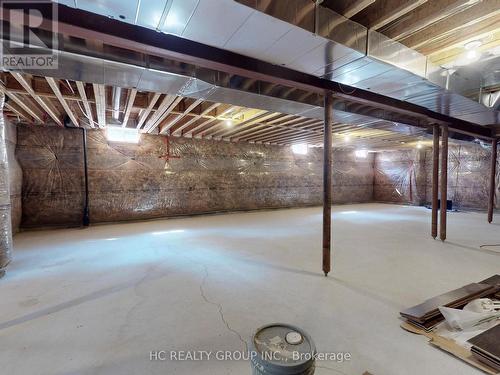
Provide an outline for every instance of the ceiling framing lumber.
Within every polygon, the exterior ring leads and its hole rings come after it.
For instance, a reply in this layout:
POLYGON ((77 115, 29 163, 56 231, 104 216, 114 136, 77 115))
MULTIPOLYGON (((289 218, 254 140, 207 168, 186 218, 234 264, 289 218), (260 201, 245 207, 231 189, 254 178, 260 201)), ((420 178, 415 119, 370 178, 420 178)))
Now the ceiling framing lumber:
POLYGON ((149 101, 147 108, 143 110, 142 111, 139 117, 139 121, 137 123, 137 129, 140 129, 146 120, 149 116, 153 108, 160 97, 162 93, 154 93, 150 100, 149 101))
POLYGON ((126 127, 128 122, 133 105, 136 97, 137 91, 137 89, 130 89, 129 92, 123 120, 122 127, 126 127))
POLYGON ((75 81, 76 83, 77 89, 82 100, 85 111, 85 115, 87 120, 89 123, 90 127, 94 128, 95 127, 93 117, 92 110, 88 100, 87 95, 85 89, 85 85, 83 82, 79 81, 75 81))
POLYGON ((257 128, 266 127, 272 126, 272 121, 267 121, 268 119, 272 119, 277 116, 279 117, 283 114, 279 113, 269 113, 263 115, 260 117, 247 123, 243 126, 238 126, 237 129, 234 129, 230 132, 225 133, 220 137, 232 139, 240 137, 243 134, 245 134, 257 128))
POLYGON ((6 109, 7 108, 17 115, 18 117, 23 118, 28 122, 31 122, 32 120, 30 116, 24 111, 15 104, 10 102, 6 102, 5 105, 6 109))
MULTIPOLYGON (((214 103, 200 99, 195 99, 172 95, 168 98, 165 94, 150 92, 140 92, 134 89, 129 89, 124 110, 124 121, 135 124, 142 122, 164 127, 169 124, 168 134, 176 136, 200 138, 236 142, 243 142, 270 145, 287 145, 297 143, 306 143, 316 145, 321 143, 323 131, 323 123, 321 119, 243 107, 222 103, 214 103), (233 120, 231 127, 225 122, 229 119, 233 120)), ((334 144, 338 147, 363 147, 367 146, 381 148, 399 147, 403 144, 414 144, 425 135, 424 131, 409 135, 398 133, 393 130, 393 123, 378 119, 374 119, 354 124, 334 124, 335 139, 334 144), (346 141, 348 134, 351 141, 346 141)), ((66 81, 68 85, 58 85, 59 91, 67 103, 70 99, 77 103, 81 111, 73 111, 81 126, 93 125, 93 121, 85 121, 88 116, 92 118, 93 110, 92 106, 95 102, 97 117, 101 116, 101 123, 106 113, 110 113, 112 107, 106 108, 106 94, 111 92, 111 86, 94 85, 94 96, 85 89, 91 85, 80 81, 66 81), (74 90, 77 98, 66 99, 74 86, 79 90, 74 90)), ((51 89, 51 94, 42 96, 43 101, 52 107, 60 109, 62 105, 46 79, 35 76, 26 76, 25 82, 19 82, 13 74, 12 80, 5 82, 10 86, 4 86, 8 94, 23 100, 24 104, 33 110, 39 109, 35 103, 31 104, 32 95, 24 86, 29 85, 34 91, 35 96, 40 97, 35 89, 51 89)), ((6 104, 4 113, 15 121, 31 123, 37 121, 12 99, 6 104)), ((49 115, 41 114, 40 119, 47 119, 49 115)))
POLYGON ((177 128, 173 133, 173 135, 179 136, 183 136, 183 131, 195 122, 221 105, 220 103, 214 103, 201 112, 198 116, 194 117, 188 121, 177 128))
POLYGON ((383 30, 384 34, 390 38, 396 40, 400 40, 432 25, 436 25, 442 21, 475 5, 481 2, 480 0, 444 0, 446 1, 434 2, 431 1, 416 9, 412 12, 411 17, 405 17, 398 21, 394 24, 387 27, 387 30, 383 30))
POLYGON ((55 81, 55 79, 51 77, 45 77, 57 98, 74 125, 79 128, 79 122, 76 116, 66 101, 62 96, 61 91, 60 93, 59 83, 55 81))
POLYGON ((377 0, 355 0, 350 2, 346 9, 342 10, 341 13, 344 17, 349 18, 350 18, 357 14, 375 2, 377 0))
POLYGON ((268 118, 277 116, 277 113, 270 113, 264 110, 260 110, 262 111, 258 111, 245 120, 241 122, 234 124, 228 128, 221 129, 210 135, 215 138, 222 138, 230 135, 246 128, 258 122, 264 121, 268 118))
POLYGON ((210 119, 196 126, 185 133, 187 136, 191 136, 193 137, 198 136, 200 132, 202 132, 205 128, 205 126, 214 122, 221 122, 220 117, 226 116, 229 113, 239 108, 238 106, 230 105, 220 114, 215 118, 210 119))
POLYGON ((176 117, 163 126, 160 130, 160 134, 167 134, 169 133, 171 128, 181 120, 195 108, 204 101, 202 100, 204 99, 197 99, 187 107, 183 113, 176 115, 176 117))
MULTIPOLYGON (((383 120, 399 122, 426 129, 431 124, 449 125, 451 131, 474 136, 483 139, 491 140, 493 136, 491 129, 419 106, 411 103, 367 90, 357 89, 351 91, 352 87, 345 85, 340 86, 338 82, 296 71, 215 47, 205 45, 170 34, 158 34, 155 30, 151 30, 93 13, 57 4, 59 32, 68 37, 91 39, 91 35, 99 35, 99 40, 105 44, 147 55, 155 51, 154 55, 211 70, 269 82, 315 93, 321 95, 326 90, 332 92, 337 102, 341 102, 348 112, 358 113, 359 105, 349 105, 355 103, 381 110, 373 112, 373 116, 383 120)), ((384 17, 385 24, 409 12, 425 2, 425 0, 412 1, 392 0, 377 0, 387 5, 399 4, 385 7, 385 11, 390 11, 384 17)), ((53 17, 52 4, 42 4, 35 6, 45 20, 50 21, 53 17)), ((375 14, 375 20, 370 26, 380 26, 380 14, 375 14)), ((371 5, 358 14, 375 13, 371 5)))
POLYGON ((104 85, 100 84, 93 84, 93 88, 96 108, 96 112, 98 121, 99 128, 104 128, 106 125, 106 90, 104 85))
POLYGON ((16 94, 10 93, 2 82, 0 82, 0 91, 2 91, 5 95, 11 99, 23 110, 37 121, 37 122, 42 123, 44 122, 43 116, 39 111, 32 108, 26 104, 24 100, 20 99, 16 94))
POLYGON ((178 97, 175 95, 167 94, 163 99, 158 108, 158 109, 150 118, 146 123, 144 127, 143 132, 148 133, 155 129, 158 125, 173 109, 172 105, 178 98, 182 99, 182 97, 178 97))
POLYGON ((26 91, 40 106, 54 121, 58 126, 63 126, 63 122, 61 120, 60 115, 54 107, 50 103, 46 102, 40 97, 35 93, 27 79, 21 74, 16 72, 11 72, 12 76, 21 84, 26 91))
POLYGON ((379 0, 376 5, 369 8, 373 10, 369 15, 367 25, 370 29, 377 30, 397 19, 407 14, 428 1, 426 0, 379 0))

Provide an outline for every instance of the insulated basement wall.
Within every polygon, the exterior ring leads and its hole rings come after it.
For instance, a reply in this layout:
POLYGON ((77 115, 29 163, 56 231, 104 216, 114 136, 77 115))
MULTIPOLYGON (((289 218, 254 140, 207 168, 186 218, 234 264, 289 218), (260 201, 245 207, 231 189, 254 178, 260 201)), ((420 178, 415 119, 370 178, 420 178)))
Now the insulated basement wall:
MULTIPOLYGON (((461 208, 486 209, 488 204, 490 177, 491 147, 485 148, 478 144, 468 144, 466 145, 449 145, 448 170, 448 199, 452 200, 454 207, 461 208)), ((427 201, 431 202, 432 170, 432 150, 427 150, 427 157, 429 161, 426 166, 427 174, 427 201)), ((500 183, 499 178, 498 159, 497 162, 496 207, 499 207, 499 195, 500 183)))
MULTIPOLYGON (((376 153, 375 162, 374 196, 376 201, 405 203, 418 205, 425 204, 430 204, 432 191, 432 148, 428 148, 424 151, 420 150, 408 150, 376 153)), ((486 209, 488 200, 491 148, 475 144, 450 145, 448 161, 448 199, 453 200, 454 207, 466 209, 486 209)), ((497 171, 496 207, 499 207, 500 188, 499 173, 497 171)))
MULTIPOLYGON (((90 130, 88 134, 88 149, 91 222, 107 222, 226 211, 292 207, 322 204, 322 149, 310 149, 307 155, 292 154, 290 147, 286 147, 167 137, 143 134, 139 145, 108 143, 104 131, 90 130)), ((77 129, 19 126, 18 131, 18 143, 17 154, 23 170, 23 227, 31 227, 53 225, 77 225, 81 223, 83 206, 83 165, 82 132, 77 129)), ((366 202, 373 199, 373 157, 356 160, 353 152, 335 151, 333 157, 333 198, 335 203, 366 202)))
POLYGON ((374 200, 382 202, 407 203, 417 205, 421 205, 425 203, 426 195, 426 160, 428 159, 424 150, 416 150, 411 150, 384 152, 376 153, 374 164, 375 173, 374 184, 374 200))

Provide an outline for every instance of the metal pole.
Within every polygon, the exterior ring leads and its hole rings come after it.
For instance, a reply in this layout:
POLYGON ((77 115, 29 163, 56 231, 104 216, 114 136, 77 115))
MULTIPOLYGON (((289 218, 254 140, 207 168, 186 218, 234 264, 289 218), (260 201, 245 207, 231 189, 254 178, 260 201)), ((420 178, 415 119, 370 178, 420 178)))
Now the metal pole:
POLYGON ((439 131, 440 133, 439 125, 433 125, 433 162, 432 185, 432 222, 431 226, 432 228, 431 233, 433 238, 436 239, 438 235, 438 208, 439 190, 438 186, 439 172, 439 131))
POLYGON ((87 144, 86 129, 82 127, 83 146, 84 168, 84 178, 85 190, 83 218, 82 221, 83 226, 89 226, 90 222, 89 211, 89 195, 88 172, 87 149, 87 144))
POLYGON ((333 97, 330 91, 325 94, 324 105, 324 159, 323 182, 323 271, 326 277, 331 269, 331 215, 332 191, 332 129, 333 107, 333 97))
POLYGON ((442 136, 441 159, 441 189, 440 212, 440 238, 443 242, 446 240, 447 220, 447 189, 448 155, 448 125, 443 125, 442 130, 442 136))
POLYGON ((497 145, 498 139, 494 138, 492 142, 491 166, 490 173, 490 186, 489 190, 488 213, 488 222, 492 224, 493 218, 493 212, 495 204, 496 175, 497 155, 497 145))

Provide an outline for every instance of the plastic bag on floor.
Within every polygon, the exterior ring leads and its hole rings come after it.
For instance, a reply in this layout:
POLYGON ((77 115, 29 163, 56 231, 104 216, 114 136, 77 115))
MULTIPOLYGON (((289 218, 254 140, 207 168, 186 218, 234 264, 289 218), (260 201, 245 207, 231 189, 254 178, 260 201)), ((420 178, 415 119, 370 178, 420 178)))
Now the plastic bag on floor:
POLYGON ((487 312, 481 313, 470 311, 445 307, 438 307, 441 313, 450 327, 456 330, 485 329, 496 324, 496 320, 500 318, 500 313, 497 311, 487 312))

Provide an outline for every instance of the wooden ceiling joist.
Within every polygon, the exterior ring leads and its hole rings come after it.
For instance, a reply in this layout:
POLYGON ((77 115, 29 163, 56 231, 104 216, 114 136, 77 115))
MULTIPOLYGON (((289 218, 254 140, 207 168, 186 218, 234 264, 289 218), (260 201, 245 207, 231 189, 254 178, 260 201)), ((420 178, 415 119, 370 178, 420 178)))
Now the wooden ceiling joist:
POLYGON ((144 132, 148 133, 155 129, 160 123, 162 121, 167 117, 174 108, 176 104, 183 98, 175 95, 166 94, 159 106, 157 110, 146 123, 144 127, 144 132))
POLYGON ((181 120, 195 108, 205 100, 201 99, 198 99, 194 101, 184 110, 184 112, 183 113, 176 115, 176 117, 164 125, 162 127, 160 130, 160 134, 167 134, 169 133, 171 128, 181 120))
POLYGON ((200 135, 203 131, 208 129, 207 125, 213 126, 217 126, 218 124, 222 122, 219 118, 223 117, 240 107, 231 105, 224 109, 220 115, 215 118, 210 119, 199 124, 194 127, 186 132, 185 135, 193 137, 200 136, 200 135), (214 125, 209 125, 214 123, 214 121, 218 123, 214 125))
POLYGON ((104 85, 100 84, 93 84, 93 88, 96 108, 96 112, 98 121, 99 128, 104 128, 106 125, 106 90, 104 85))
POLYGON ((187 128, 205 115, 211 112, 221 105, 220 103, 214 103, 201 112, 200 115, 196 116, 192 118, 188 121, 177 128, 173 133, 174 136, 181 136, 183 135, 183 131, 187 128))
POLYGON ((85 116, 88 122, 90 127, 94 128, 95 126, 91 107, 89 103, 85 89, 85 85, 84 83, 80 81, 76 81, 76 84, 78 92, 82 100, 85 112, 85 116))
POLYGON ((139 119, 137 123, 137 129, 141 129, 142 125, 144 124, 146 120, 149 116, 153 108, 160 97, 162 95, 159 93, 154 93, 150 99, 147 108, 143 109, 140 114, 139 119))
POLYGON ((136 97, 137 91, 136 89, 130 89, 129 92, 123 120, 122 125, 122 127, 126 127, 131 113, 134 102, 136 97))
POLYGON ((0 81, 0 89, 6 96, 12 100, 24 111, 33 118, 36 122, 40 123, 44 123, 43 115, 36 107, 32 105, 28 105, 26 100, 23 100, 17 96, 17 94, 12 93, 7 90, 4 84, 0 81))
POLYGON ((45 102, 44 99, 37 95, 32 88, 31 85, 25 77, 19 73, 15 72, 11 72, 12 76, 17 80, 26 91, 40 106, 54 121, 58 126, 63 126, 63 122, 61 120, 60 115, 57 111, 49 102, 45 102))
POLYGON ((11 111, 17 116, 20 118, 22 118, 28 122, 32 121, 32 118, 24 111, 14 103, 10 102, 6 102, 5 105, 5 107, 11 111))
POLYGON ((275 117, 280 114, 275 113, 271 113, 264 111, 259 111, 252 115, 247 119, 243 122, 234 124, 229 128, 225 128, 217 131, 211 135, 216 138, 224 138, 243 130, 256 123, 264 121, 269 118, 275 117))
POLYGON ((64 109, 66 113, 74 125, 77 127, 79 126, 79 122, 75 114, 66 101, 62 96, 59 86, 59 83, 55 81, 55 79, 51 77, 46 77, 46 79, 61 105, 64 109))
MULTIPOLYGON (((296 115, 241 107, 235 105, 209 102, 202 99, 193 99, 180 96, 149 92, 140 92, 130 87, 123 109, 123 127, 133 121, 142 132, 153 132, 155 128, 160 127, 160 133, 177 136, 263 144, 268 145, 285 145, 297 143, 321 144, 323 129, 323 120, 296 115)), ((108 96, 112 88, 99 84, 92 84, 92 90, 86 91, 91 86, 81 81, 64 81, 64 85, 56 79, 18 74, 4 73, 4 84, 0 84, 0 88, 11 100, 6 103, 6 114, 15 120, 30 123, 38 122, 45 124, 48 117, 60 125, 63 123, 60 112, 64 109, 73 123, 90 128, 96 124, 103 129, 106 125, 106 116, 113 108, 107 106, 108 96)), ((415 141, 421 134, 409 135, 394 132, 392 123, 376 119, 356 125, 334 124, 333 129, 335 133, 334 144, 339 147, 350 147, 369 143, 375 147, 386 147, 391 144, 415 141)), ((241 84, 250 84, 249 80, 241 84)), ((270 84, 267 89, 275 87, 270 84)))
POLYGON ((377 5, 373 10, 369 15, 368 19, 368 27, 374 30, 377 30, 397 19, 407 14, 423 4, 427 2, 427 0, 379 0, 376 5, 377 5))
POLYGON ((363 10, 376 1, 377 0, 356 0, 349 2, 349 5, 341 12, 344 17, 349 18, 350 18, 357 14, 363 10))

